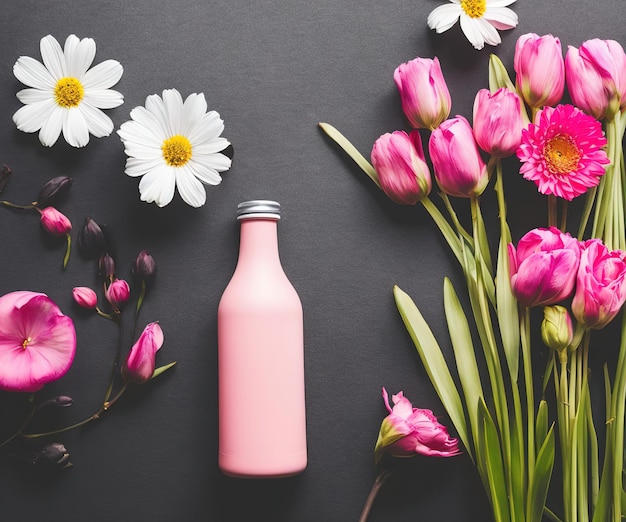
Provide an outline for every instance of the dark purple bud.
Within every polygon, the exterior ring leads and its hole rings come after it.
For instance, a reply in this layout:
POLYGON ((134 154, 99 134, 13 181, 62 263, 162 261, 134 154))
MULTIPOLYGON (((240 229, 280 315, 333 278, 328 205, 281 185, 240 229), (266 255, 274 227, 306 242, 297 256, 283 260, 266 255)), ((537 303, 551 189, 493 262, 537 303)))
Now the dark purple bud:
POLYGON ((96 259, 100 257, 104 251, 105 241, 101 227, 90 217, 86 217, 83 227, 79 230, 78 241, 81 252, 87 259, 96 259))
POLYGON ((0 171, 0 193, 5 189, 9 181, 12 174, 12 170, 6 165, 3 165, 2 169, 0 171))
POLYGON ((157 269, 156 263, 154 259, 146 250, 142 250, 137 256, 132 266, 132 274, 135 279, 148 283, 152 281, 156 275, 157 269))
POLYGON ((58 176, 48 181, 43 187, 39 193, 35 202, 33 202, 34 205, 44 207, 50 205, 55 200, 66 194, 72 186, 73 180, 68 176, 58 176))
POLYGON ((58 396, 53 400, 55 401, 55 405, 61 407, 68 407, 72 405, 73 404, 73 400, 71 397, 67 396, 58 396))
POLYGON ((106 281, 112 281, 115 275, 115 261, 109 254, 105 254, 100 257, 99 264, 99 273, 101 278, 106 281))
POLYGON ((33 454, 32 463, 39 466, 61 468, 61 469, 71 467, 70 457, 69 453, 63 444, 55 442, 47 445, 33 454))

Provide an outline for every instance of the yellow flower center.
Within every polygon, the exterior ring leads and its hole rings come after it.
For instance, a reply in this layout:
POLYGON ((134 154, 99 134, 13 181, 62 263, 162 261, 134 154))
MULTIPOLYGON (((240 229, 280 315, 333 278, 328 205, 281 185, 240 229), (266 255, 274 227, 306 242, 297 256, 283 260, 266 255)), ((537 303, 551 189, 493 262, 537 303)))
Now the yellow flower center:
POLYGON ((566 174, 573 171, 577 168, 579 161, 581 157, 581 153, 572 138, 566 135, 558 135, 548 141, 544 149, 544 156, 547 165, 551 173, 556 174, 566 174))
POLYGON ((26 349, 32 340, 31 337, 25 338, 22 344, 22 348, 25 349, 26 349))
POLYGON ((161 148, 164 159, 169 166, 179 167, 184 165, 192 158, 192 146, 189 140, 185 136, 179 135, 175 135, 165 140, 161 148))
POLYGON ((472 18, 481 18, 484 14, 486 10, 486 0, 461 0, 460 3, 461 7, 468 16, 472 18))
POLYGON ((78 79, 73 77, 65 77, 58 80, 54 90, 55 100, 58 105, 65 108, 69 108, 78 106, 84 97, 84 87, 78 79))

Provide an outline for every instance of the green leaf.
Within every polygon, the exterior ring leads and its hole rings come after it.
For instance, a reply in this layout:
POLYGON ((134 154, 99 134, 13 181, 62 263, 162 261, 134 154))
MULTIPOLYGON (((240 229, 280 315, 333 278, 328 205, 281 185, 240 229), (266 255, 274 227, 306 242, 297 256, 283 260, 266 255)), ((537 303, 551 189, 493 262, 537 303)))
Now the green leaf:
POLYGON ((548 435, 548 406, 546 400, 541 400, 539 404, 536 420, 535 429, 536 440, 538 445, 542 445, 548 435))
POLYGON ((498 56, 491 53, 489 63, 489 87, 492 92, 494 92, 503 87, 506 87, 515 93, 516 91, 515 87, 510 78, 506 68, 498 56))
POLYGON ((381 187, 377 173, 371 164, 352 144, 347 138, 331 125, 326 123, 318 123, 319 127, 334 141, 345 151, 370 178, 380 189, 381 187))
POLYGON ((176 361, 173 361, 173 362, 157 368, 155 369, 151 378, 152 379, 160 375, 171 368, 175 365, 176 365, 176 361))
POLYGON ((544 511, 547 495, 553 468, 555 455, 555 439, 553 427, 551 427, 540 448, 537 457, 531 483, 529 486, 528 511, 527 522, 541 522, 544 511))
POLYGON ((520 336, 518 306, 511 289, 508 261, 508 245, 511 241, 509 227, 505 226, 499 246, 497 263, 496 284, 497 316, 503 348, 512 381, 517 384, 519 368, 520 336))
POLYGON ((394 296, 398 309, 406 327, 415 345, 419 355, 432 383, 444 406, 462 442, 467 449, 471 448, 462 402, 441 350, 430 328, 410 296, 401 290, 398 286, 394 286, 394 296))

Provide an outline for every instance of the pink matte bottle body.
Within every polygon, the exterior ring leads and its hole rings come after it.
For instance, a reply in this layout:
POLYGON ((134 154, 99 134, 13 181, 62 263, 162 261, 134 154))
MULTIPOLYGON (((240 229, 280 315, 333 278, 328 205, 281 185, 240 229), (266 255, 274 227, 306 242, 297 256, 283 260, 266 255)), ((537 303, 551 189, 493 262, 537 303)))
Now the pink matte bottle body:
POLYGON ((255 200, 239 204, 237 217, 241 224, 239 259, 233 276, 222 296, 218 309, 219 448, 219 466, 226 475, 237 477, 283 477, 298 474, 305 469, 307 462, 304 378, 303 318, 301 300, 281 267, 278 249, 277 230, 280 208, 278 202, 255 200))

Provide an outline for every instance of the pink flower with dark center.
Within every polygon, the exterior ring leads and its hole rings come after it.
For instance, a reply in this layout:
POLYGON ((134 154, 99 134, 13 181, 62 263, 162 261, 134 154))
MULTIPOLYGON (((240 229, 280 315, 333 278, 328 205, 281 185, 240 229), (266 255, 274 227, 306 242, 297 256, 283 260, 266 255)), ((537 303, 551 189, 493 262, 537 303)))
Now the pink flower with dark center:
POLYGON ((604 165, 608 164, 610 160, 603 148, 607 143, 600 122, 571 105, 559 105, 555 108, 547 107, 538 113, 536 122, 522 131, 522 142, 517 151, 517 156, 523 163, 519 171, 526 179, 535 182, 540 192, 547 195, 554 195, 570 201, 598 184, 605 171, 604 165))
POLYGON ((76 349, 76 335, 72 319, 65 316, 54 302, 44 294, 27 291, 16 291, 0 297, 0 389, 8 391, 33 392, 42 388, 45 384, 58 379, 64 375, 72 364, 76 349))

